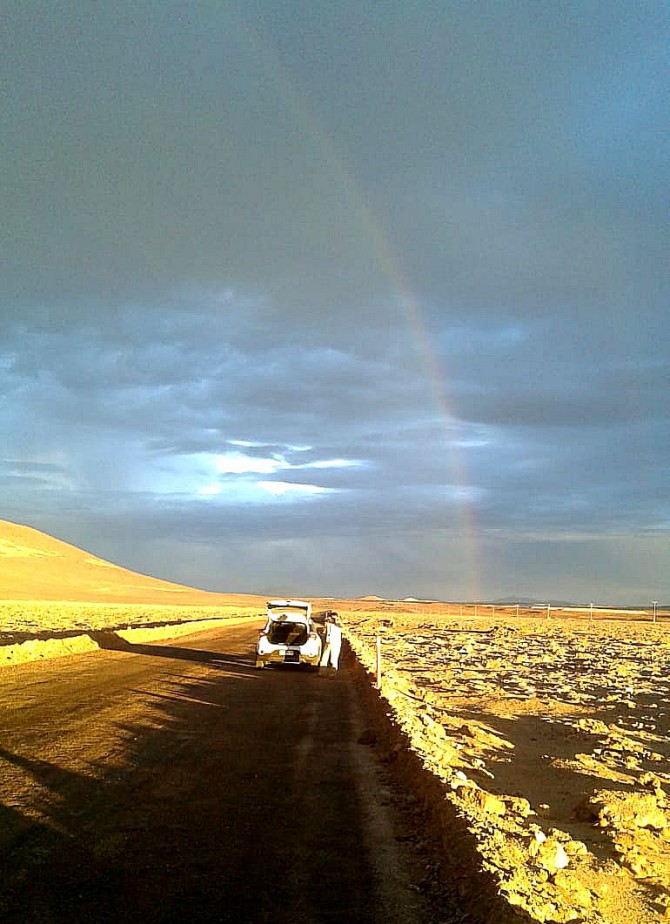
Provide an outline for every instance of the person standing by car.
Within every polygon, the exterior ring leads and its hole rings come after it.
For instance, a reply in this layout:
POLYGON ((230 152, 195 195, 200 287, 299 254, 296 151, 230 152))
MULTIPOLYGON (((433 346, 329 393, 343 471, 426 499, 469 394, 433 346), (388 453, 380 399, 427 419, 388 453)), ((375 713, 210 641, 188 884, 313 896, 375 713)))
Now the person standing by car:
POLYGON ((326 630, 325 645, 321 662, 321 666, 331 666, 336 670, 338 669, 342 637, 341 629, 337 623, 334 616, 326 616, 326 630))

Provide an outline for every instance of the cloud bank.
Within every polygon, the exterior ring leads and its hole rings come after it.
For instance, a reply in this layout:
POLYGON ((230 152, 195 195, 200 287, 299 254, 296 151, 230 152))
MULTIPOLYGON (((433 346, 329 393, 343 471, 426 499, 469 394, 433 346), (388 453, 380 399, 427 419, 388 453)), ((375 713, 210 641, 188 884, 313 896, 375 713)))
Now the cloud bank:
POLYGON ((214 589, 468 598, 521 594, 628 602, 667 597, 668 505, 667 217, 663 208, 668 159, 659 127, 668 116, 662 77, 665 18, 656 4, 524 5, 415 5, 378 10, 353 3, 294 5, 253 0, 241 6, 140 4, 91 13, 80 4, 9 4, 7 12, 2 244, 5 263, 0 281, 0 489, 5 517, 34 525, 132 568, 214 589))

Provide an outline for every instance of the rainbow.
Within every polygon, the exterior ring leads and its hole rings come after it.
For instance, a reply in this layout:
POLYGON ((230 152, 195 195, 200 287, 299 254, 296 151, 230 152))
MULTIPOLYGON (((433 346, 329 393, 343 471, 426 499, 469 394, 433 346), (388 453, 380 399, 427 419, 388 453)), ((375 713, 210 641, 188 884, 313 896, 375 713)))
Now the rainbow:
POLYGON ((434 350, 418 299, 412 290, 399 258, 395 252, 381 223, 368 203, 358 182, 339 154, 331 137, 303 94, 295 85, 273 49, 252 26, 242 21, 229 7, 228 11, 233 17, 231 24, 241 44, 247 46, 250 59, 263 68, 282 102, 295 120, 305 137, 317 148, 323 162, 340 191, 354 219, 359 225, 370 244, 377 263, 395 295, 395 303, 410 332, 420 366, 427 376, 437 414, 444 427, 445 445, 453 482, 460 491, 459 506, 459 533, 467 569, 467 596, 473 600, 479 599, 481 588, 480 559, 478 533, 472 505, 470 485, 460 449, 458 435, 459 419, 449 398, 447 386, 434 350))

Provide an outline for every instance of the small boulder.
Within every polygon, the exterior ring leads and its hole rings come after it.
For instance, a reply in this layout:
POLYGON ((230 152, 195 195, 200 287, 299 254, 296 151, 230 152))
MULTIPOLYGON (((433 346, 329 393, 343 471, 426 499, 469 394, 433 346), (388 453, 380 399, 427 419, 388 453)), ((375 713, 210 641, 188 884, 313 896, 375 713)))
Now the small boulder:
POLYGON ((552 875, 565 868, 569 865, 569 858, 562 844, 552 838, 548 838, 537 846, 536 863, 552 875))
POLYGON ((639 812, 638 810, 633 819, 635 825, 640 828, 649 828, 657 830, 662 830, 668 827, 668 819, 664 812, 655 804, 646 805, 639 812))
POLYGON ((592 895, 589 889, 571 872, 561 868, 554 876, 554 884, 565 894, 567 899, 572 903, 580 906, 586 908, 590 907, 592 903, 592 895))
POLYGON ((500 816, 506 814, 506 805, 499 797, 485 790, 474 788, 460 787, 460 795, 465 799, 468 804, 488 814, 500 816))

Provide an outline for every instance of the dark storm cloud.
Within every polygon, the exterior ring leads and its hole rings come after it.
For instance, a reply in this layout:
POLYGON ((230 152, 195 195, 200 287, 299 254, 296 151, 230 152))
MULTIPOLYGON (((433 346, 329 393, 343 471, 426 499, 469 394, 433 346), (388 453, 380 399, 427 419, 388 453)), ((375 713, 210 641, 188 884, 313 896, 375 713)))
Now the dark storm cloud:
POLYGON ((44 5, 37 16, 16 5, 8 17, 7 67, 12 78, 8 85, 5 162, 6 202, 14 231, 6 241, 10 262, 5 284, 16 298, 38 301, 45 295, 62 299, 127 297, 186 284, 227 285, 232 282, 302 295, 301 306, 332 288, 331 305, 357 281, 354 291, 376 292, 366 281, 371 254, 317 143, 246 36, 246 28, 230 8, 214 14, 204 4, 185 12, 172 5, 150 4, 99 10, 94 17, 84 5, 72 2, 56 10, 44 5))
POLYGON ((515 313, 551 311, 575 296, 586 310, 607 308, 610 297, 618 304, 630 298, 631 288, 658 295, 665 278, 659 261, 666 218, 656 183, 665 158, 659 128, 666 105, 663 89, 665 15, 660 5, 637 6, 618 3, 581 8, 571 4, 480 4, 410 7, 388 10, 371 27, 365 10, 348 5, 325 13, 328 25, 347 41, 324 44, 323 10, 310 16, 318 41, 308 26, 299 37, 286 29, 286 18, 263 9, 267 40, 279 44, 285 62, 354 168, 418 289, 439 299, 451 296, 450 310, 497 309, 513 299, 515 313))
POLYGON ((295 5, 251 0, 242 5, 135 3, 96 8, 73 1, 58 5, 9 3, 5 18, 0 314, 0 481, 6 517, 30 523, 140 570, 214 587, 324 590, 332 575, 333 591, 453 596, 539 591, 544 576, 553 596, 586 593, 622 600, 667 593, 658 542, 667 541, 667 278, 665 248, 662 51, 666 26, 661 4, 410 4, 374 8, 356 3, 295 5), (643 548, 659 570, 641 566, 643 548))
POLYGON ((215 15, 203 4, 184 12, 171 5, 145 5, 143 16, 128 8, 91 14, 79 3, 29 16, 17 6, 8 18, 8 81, 5 174, 11 227, 8 285, 14 280, 18 295, 103 296, 188 284, 241 285, 271 289, 287 311, 304 313, 325 300, 341 309, 375 298, 383 281, 368 220, 371 210, 418 290, 449 303, 450 311, 494 310, 512 300, 515 312, 554 311, 560 302, 577 297, 587 311, 644 291, 659 294, 662 215, 654 174, 659 169, 663 15, 653 6, 598 6, 589 13, 565 7, 446 8, 431 5, 372 14, 356 4, 302 11, 299 24, 282 4, 252 4, 215 15))

